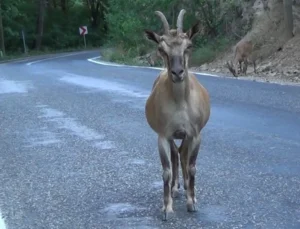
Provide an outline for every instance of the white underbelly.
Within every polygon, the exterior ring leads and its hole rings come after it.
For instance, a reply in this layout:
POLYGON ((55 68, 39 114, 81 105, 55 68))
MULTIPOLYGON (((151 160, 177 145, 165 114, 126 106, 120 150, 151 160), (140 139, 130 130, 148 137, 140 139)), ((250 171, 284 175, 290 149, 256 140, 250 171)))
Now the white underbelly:
POLYGON ((188 114, 185 112, 180 112, 173 114, 173 115, 168 121, 166 126, 168 135, 171 136, 177 131, 182 131, 189 135, 192 132, 192 128, 190 120, 188 114))

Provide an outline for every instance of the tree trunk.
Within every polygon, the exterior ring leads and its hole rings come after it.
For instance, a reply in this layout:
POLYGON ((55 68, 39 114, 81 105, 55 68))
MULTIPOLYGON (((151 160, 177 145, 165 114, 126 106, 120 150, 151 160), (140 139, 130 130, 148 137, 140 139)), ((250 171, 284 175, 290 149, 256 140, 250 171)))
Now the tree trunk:
POLYGON ((37 28, 36 37, 35 48, 36 50, 40 50, 42 42, 43 33, 44 25, 45 7, 45 0, 38 0, 38 9, 39 9, 37 21, 37 28))
POLYGON ((293 15, 292 4, 292 0, 283 0, 284 9, 284 13, 285 29, 285 33, 286 39, 289 39, 293 37, 293 15))
POLYGON ((98 24, 98 20, 100 5, 100 0, 94 0, 91 5, 91 10, 92 26, 94 28, 96 28, 98 24))
POLYGON ((2 18, 2 10, 1 1, 3 0, 0 0, 0 48, 4 56, 5 54, 5 50, 4 35, 3 27, 2 18))
POLYGON ((65 13, 66 15, 67 11, 67 7, 66 0, 61 0, 61 8, 64 14, 65 13))

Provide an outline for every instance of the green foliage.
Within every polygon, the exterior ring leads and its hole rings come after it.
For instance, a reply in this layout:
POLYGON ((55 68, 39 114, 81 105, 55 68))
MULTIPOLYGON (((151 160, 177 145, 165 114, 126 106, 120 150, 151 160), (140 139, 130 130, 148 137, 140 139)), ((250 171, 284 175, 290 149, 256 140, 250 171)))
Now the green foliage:
POLYGON ((218 37, 208 42, 207 42, 201 46, 195 49, 191 56, 190 62, 190 66, 198 66, 203 64, 209 62, 213 61, 216 57, 219 54, 225 51, 232 43, 228 38, 222 37, 218 37))
POLYGON ((106 19, 108 23, 109 37, 110 41, 119 45, 127 49, 135 47, 139 47, 139 50, 135 51, 143 53, 145 48, 149 47, 149 43, 145 42, 143 31, 145 29, 151 29, 158 30, 161 26, 160 22, 157 18, 153 16, 154 9, 159 9, 165 11, 167 10, 168 6, 171 1, 167 0, 135 0, 137 1, 129 0, 109 0, 108 12, 106 15, 106 19))
MULTIPOLYGON (((238 18, 241 17, 242 9, 238 0, 220 1, 222 0, 194 0, 188 1, 168 0, 56 0, 50 0, 46 6, 43 27, 43 33, 40 51, 50 51, 82 47, 84 46, 83 37, 79 35, 79 25, 88 25, 88 34, 86 38, 88 47, 97 47, 106 44, 106 46, 115 47, 115 53, 104 54, 104 58, 114 61, 125 62, 131 61, 137 57, 144 55, 155 48, 155 45, 146 39, 144 33, 144 29, 149 29, 161 34, 162 30, 162 24, 160 20, 153 12, 159 10, 164 13, 172 28, 176 28, 176 22, 179 11, 183 8, 187 10, 184 19, 184 29, 187 30, 198 20, 202 23, 204 35, 198 35, 194 41, 195 47, 195 52, 192 58, 193 63, 198 64, 213 59, 218 52, 221 51, 222 47, 228 45, 228 42, 221 44, 231 31, 230 25, 238 18)), ((23 52, 23 45, 20 32, 25 31, 26 43, 30 52, 34 50, 36 42, 38 38, 38 21, 40 13, 40 8, 37 3, 43 0, 2 0, 2 13, 6 52, 11 53, 23 52)), ((241 35, 247 30, 244 23, 236 25, 242 30, 241 35)))
POLYGON ((114 59, 119 59, 120 61, 131 60, 131 55, 138 56, 143 55, 156 47, 154 44, 146 40, 144 34, 144 29, 149 29, 161 33, 162 29, 162 24, 160 20, 154 13, 155 9, 163 12, 169 22, 171 27, 176 28, 176 22, 179 11, 183 8, 187 11, 184 18, 184 29, 187 30, 199 19, 203 27, 204 34, 197 36, 194 42, 195 46, 195 52, 192 59, 195 64, 199 64, 213 59, 223 49, 214 44, 228 46, 230 42, 221 43, 225 41, 222 39, 232 33, 230 26, 235 20, 241 16, 241 8, 237 0, 222 1, 220 0, 195 0, 182 2, 178 0, 114 0, 110 0, 106 17, 108 24, 108 34, 111 46, 117 45, 123 49, 122 54, 119 53, 114 59))
MULTIPOLYGON (((91 11, 84 0, 67 0, 66 4, 67 9, 64 13, 60 4, 62 0, 58 0, 54 1, 48 1, 49 3, 46 7, 43 29, 42 45, 41 50, 43 51, 67 49, 84 46, 83 37, 79 35, 79 26, 84 25, 88 25, 88 33, 86 37, 87 46, 99 46, 103 44, 105 40, 104 28, 105 24, 104 20, 99 20, 97 26, 92 26, 91 17, 91 11)), ((37 36, 37 31, 38 9, 37 0, 2 0, 2 10, 5 45, 7 53, 12 53, 23 52, 23 42, 21 38, 21 31, 24 30, 27 47, 31 53, 37 36)), ((103 9, 101 6, 98 15, 100 15, 103 9)))

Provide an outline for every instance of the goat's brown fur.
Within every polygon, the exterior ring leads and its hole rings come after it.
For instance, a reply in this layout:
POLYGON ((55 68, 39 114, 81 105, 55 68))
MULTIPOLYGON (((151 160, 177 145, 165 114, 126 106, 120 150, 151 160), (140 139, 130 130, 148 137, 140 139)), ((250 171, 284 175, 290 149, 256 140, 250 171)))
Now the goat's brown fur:
POLYGON ((157 43, 159 52, 163 59, 166 67, 158 76, 153 84, 152 91, 146 102, 145 109, 145 113, 148 124, 158 136, 158 148, 163 171, 164 196, 163 213, 163 219, 167 220, 168 213, 173 212, 173 197, 177 196, 179 185, 179 154, 187 200, 187 211, 196 211, 195 181, 196 167, 196 160, 200 146, 201 139, 200 133, 208 121, 210 116, 210 101, 208 92, 199 82, 193 73, 188 72, 188 61, 194 36, 200 31, 200 23, 196 24, 186 32, 182 32, 182 21, 185 10, 181 10, 177 20, 177 29, 170 29, 167 20, 161 12, 155 11, 163 22, 164 28, 164 34, 161 36, 152 31, 144 30, 148 39, 157 43), (176 139, 181 139, 182 143, 178 149, 174 141, 176 139))
POLYGON ((151 66, 155 66, 156 63, 159 63, 162 58, 159 53, 158 50, 156 50, 152 52, 147 55, 147 60, 150 65, 151 66))
POLYGON ((254 71, 256 74, 256 63, 254 58, 252 54, 253 54, 254 44, 249 40, 245 40, 243 39, 237 43, 235 47, 235 52, 234 57, 233 64, 228 62, 226 64, 228 68, 233 75, 237 77, 238 73, 237 66, 239 63, 240 72, 244 74, 246 74, 249 61, 250 62, 252 62, 254 67, 254 71), (243 69, 242 67, 242 62, 244 65, 243 69))

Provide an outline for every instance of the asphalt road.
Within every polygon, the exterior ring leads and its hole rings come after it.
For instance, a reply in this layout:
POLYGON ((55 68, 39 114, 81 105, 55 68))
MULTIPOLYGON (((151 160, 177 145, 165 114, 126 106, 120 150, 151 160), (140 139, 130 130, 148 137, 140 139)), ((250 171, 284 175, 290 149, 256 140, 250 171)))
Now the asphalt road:
POLYGON ((161 167, 157 149, 157 137, 147 124, 144 113, 145 101, 159 70, 138 68, 106 66, 88 62, 87 58, 98 56, 98 52, 93 51, 52 59, 37 59, 0 64, 0 212, 7 229, 74 229, 137 228, 141 229, 170 228, 227 228, 300 229, 300 87, 219 78, 199 75, 199 79, 210 93, 212 106, 211 118, 204 130, 202 143, 197 163, 196 183, 197 187, 198 213, 187 213, 182 188, 180 190, 180 197, 174 200, 174 215, 168 222, 161 221, 162 193, 161 167))

